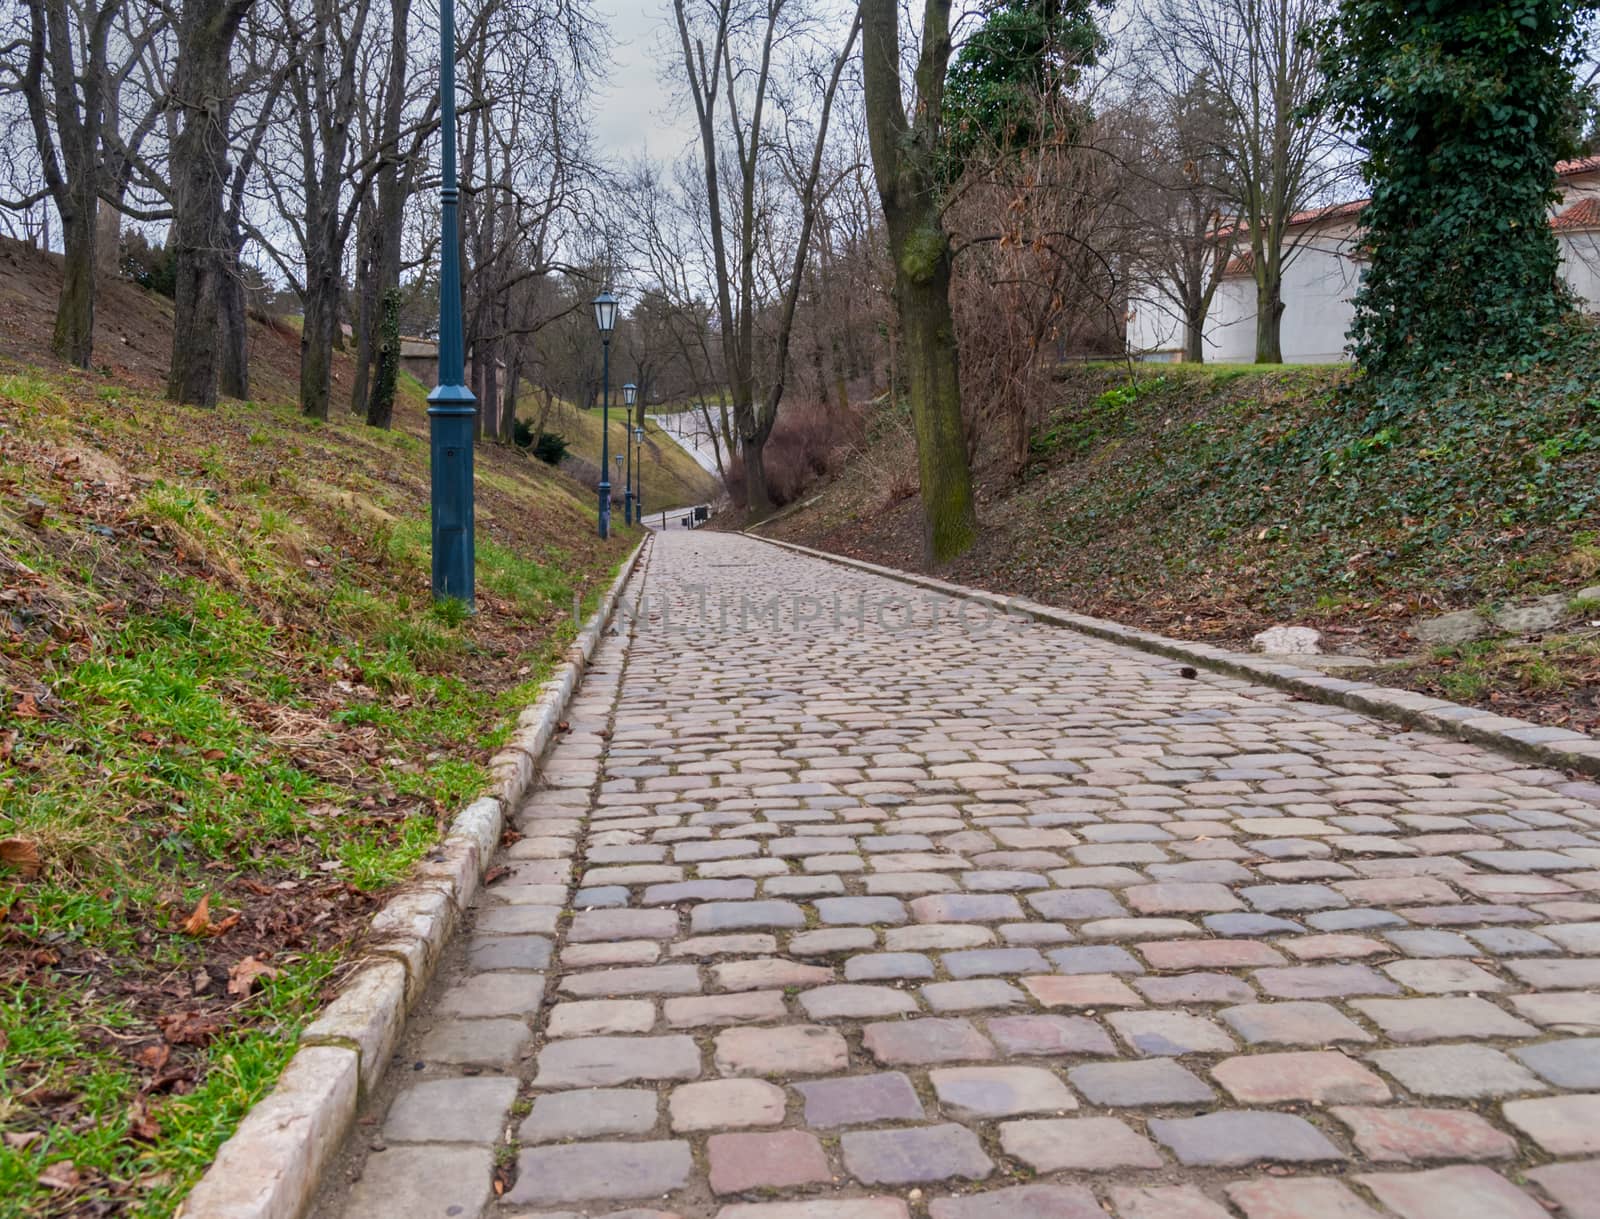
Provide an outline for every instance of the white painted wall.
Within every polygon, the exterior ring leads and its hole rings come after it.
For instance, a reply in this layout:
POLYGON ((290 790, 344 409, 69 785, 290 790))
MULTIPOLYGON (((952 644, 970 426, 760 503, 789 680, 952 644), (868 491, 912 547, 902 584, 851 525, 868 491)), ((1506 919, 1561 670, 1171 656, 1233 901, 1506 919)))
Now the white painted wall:
POLYGON ((1557 238, 1562 260, 1562 277, 1579 298, 1587 312, 1600 312, 1600 232, 1590 231, 1562 232, 1557 238))
POLYGON ((1219 363, 1250 362, 1255 356, 1255 282, 1250 275, 1234 275, 1223 278, 1214 296, 1205 327, 1205 357, 1208 362, 1219 363))
MULTIPOLYGON (((1287 362, 1323 363, 1344 361, 1348 330, 1354 317, 1352 299, 1359 286, 1362 262, 1352 257, 1359 237, 1353 219, 1337 219, 1302 232, 1301 247, 1284 271, 1283 296, 1286 305, 1281 332, 1282 353, 1287 362)), ((1210 362, 1251 362, 1255 354, 1255 284, 1250 274, 1225 276, 1216 293, 1206 322, 1205 357, 1210 362)), ((1171 305, 1146 293, 1129 300, 1128 343, 1135 356, 1151 360, 1182 358, 1183 328, 1171 305)), ((1600 231, 1558 232, 1563 276, 1589 311, 1600 313, 1600 231)), ((1590 173, 1564 181, 1564 197, 1557 211, 1584 197, 1600 194, 1600 174, 1590 173)))

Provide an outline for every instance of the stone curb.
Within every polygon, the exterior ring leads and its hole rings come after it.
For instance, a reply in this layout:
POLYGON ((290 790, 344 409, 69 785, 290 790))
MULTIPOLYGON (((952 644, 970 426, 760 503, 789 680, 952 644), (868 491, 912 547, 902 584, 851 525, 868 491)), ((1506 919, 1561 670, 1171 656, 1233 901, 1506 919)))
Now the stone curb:
POLYGON ((485 794, 460 811, 440 846, 417 868, 411 884, 384 906, 372 920, 368 951, 339 994, 302 1033, 299 1046, 271 1092, 250 1109, 176 1212, 176 1219, 300 1219, 353 1122, 361 1099, 378 1083, 403 1032, 408 1009, 423 994, 462 911, 471 904, 495 850, 507 815, 520 803, 622 593, 650 539, 649 535, 635 548, 568 650, 558 671, 543 683, 533 704, 520 713, 512 738, 490 762, 491 781, 485 794))
MULTIPOLYGON (((1493 749, 1552 768, 1600 778, 1600 739, 1568 730, 1540 725, 1408 691, 1333 677, 1316 670, 1236 652, 1206 644, 1185 642, 1111 621, 1078 614, 1025 599, 1005 596, 746 532, 745 537, 903 583, 982 604, 1001 613, 1065 627, 1087 635, 1273 687, 1314 701, 1338 706, 1493 749)), ((1560 790, 1589 799, 1600 794, 1600 787, 1582 782, 1560 790)))

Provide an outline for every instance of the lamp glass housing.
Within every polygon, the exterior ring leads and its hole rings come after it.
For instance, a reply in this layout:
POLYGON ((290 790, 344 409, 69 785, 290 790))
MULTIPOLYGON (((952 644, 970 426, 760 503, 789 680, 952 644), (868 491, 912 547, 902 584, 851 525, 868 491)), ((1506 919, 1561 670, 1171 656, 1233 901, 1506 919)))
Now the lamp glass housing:
POLYGON ((609 338, 615 328, 619 302, 615 296, 608 291, 602 291, 592 302, 597 330, 603 338, 609 338))

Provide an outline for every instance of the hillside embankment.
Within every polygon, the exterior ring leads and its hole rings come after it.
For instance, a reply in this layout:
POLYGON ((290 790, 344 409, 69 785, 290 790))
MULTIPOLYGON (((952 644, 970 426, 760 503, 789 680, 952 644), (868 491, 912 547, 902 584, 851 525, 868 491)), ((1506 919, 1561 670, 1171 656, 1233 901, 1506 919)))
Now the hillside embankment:
MULTIPOLYGON (((253 400, 198 411, 162 400, 172 303, 120 280, 100 285, 94 370, 70 369, 47 354, 59 268, 52 256, 0 243, 0 1213, 46 1217, 169 1214, 249 1105, 270 1089, 303 1023, 336 986, 369 915, 437 841, 442 825, 486 783, 486 762, 574 633, 574 601, 592 608, 638 532, 597 539, 591 491, 517 449, 482 444, 477 454, 477 613, 430 597, 428 451, 423 388, 404 376, 393 431, 375 431, 342 411, 328 424, 303 418, 294 404, 299 335, 286 322, 251 322, 253 400)), ((334 402, 347 398, 353 369, 339 356, 334 402)))

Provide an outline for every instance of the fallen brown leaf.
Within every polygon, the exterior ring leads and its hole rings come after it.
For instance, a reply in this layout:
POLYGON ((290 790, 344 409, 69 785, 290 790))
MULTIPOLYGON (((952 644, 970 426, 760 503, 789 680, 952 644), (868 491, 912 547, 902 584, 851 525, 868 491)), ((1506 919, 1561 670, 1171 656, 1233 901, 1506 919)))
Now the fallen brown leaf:
POLYGON ((25 692, 20 695, 17 704, 13 710, 13 715, 18 718, 25 719, 36 719, 41 718, 41 712, 37 704, 35 696, 32 692, 25 692))
POLYGON ((247 956, 238 962, 229 972, 228 994, 244 998, 250 994, 259 978, 275 978, 281 971, 251 956, 247 956))
POLYGON ((78 1189, 83 1184, 83 1177, 72 1161, 62 1160, 48 1166, 37 1178, 39 1183, 52 1189, 66 1191, 78 1189))
POLYGON ((32 879, 40 875, 43 869, 43 862, 36 844, 24 839, 16 838, 0 840, 0 862, 10 866, 16 870, 26 879, 32 879))
POLYGON ((154 1071, 160 1071, 167 1063, 170 1058, 171 1050, 170 1046, 162 1041, 144 1046, 134 1053, 134 1060, 142 1066, 154 1071))
POLYGON ((24 1150, 33 1143, 44 1137, 44 1131, 26 1131, 24 1132, 6 1132, 3 1136, 4 1145, 14 1150, 24 1150))
POLYGON ((221 1030, 220 1020, 204 1012, 183 1011, 168 1014, 157 1018, 157 1024, 167 1041, 174 1045, 205 1045, 221 1030))
POLYGON ((184 934, 197 937, 209 934, 212 927, 209 915, 209 894, 205 894, 201 899, 195 910, 183 923, 181 929, 184 934))
POLYGON ((142 1097, 136 1097, 129 1108, 129 1132, 132 1137, 145 1141, 153 1141, 160 1136, 160 1125, 149 1112, 147 1105, 142 1097))

